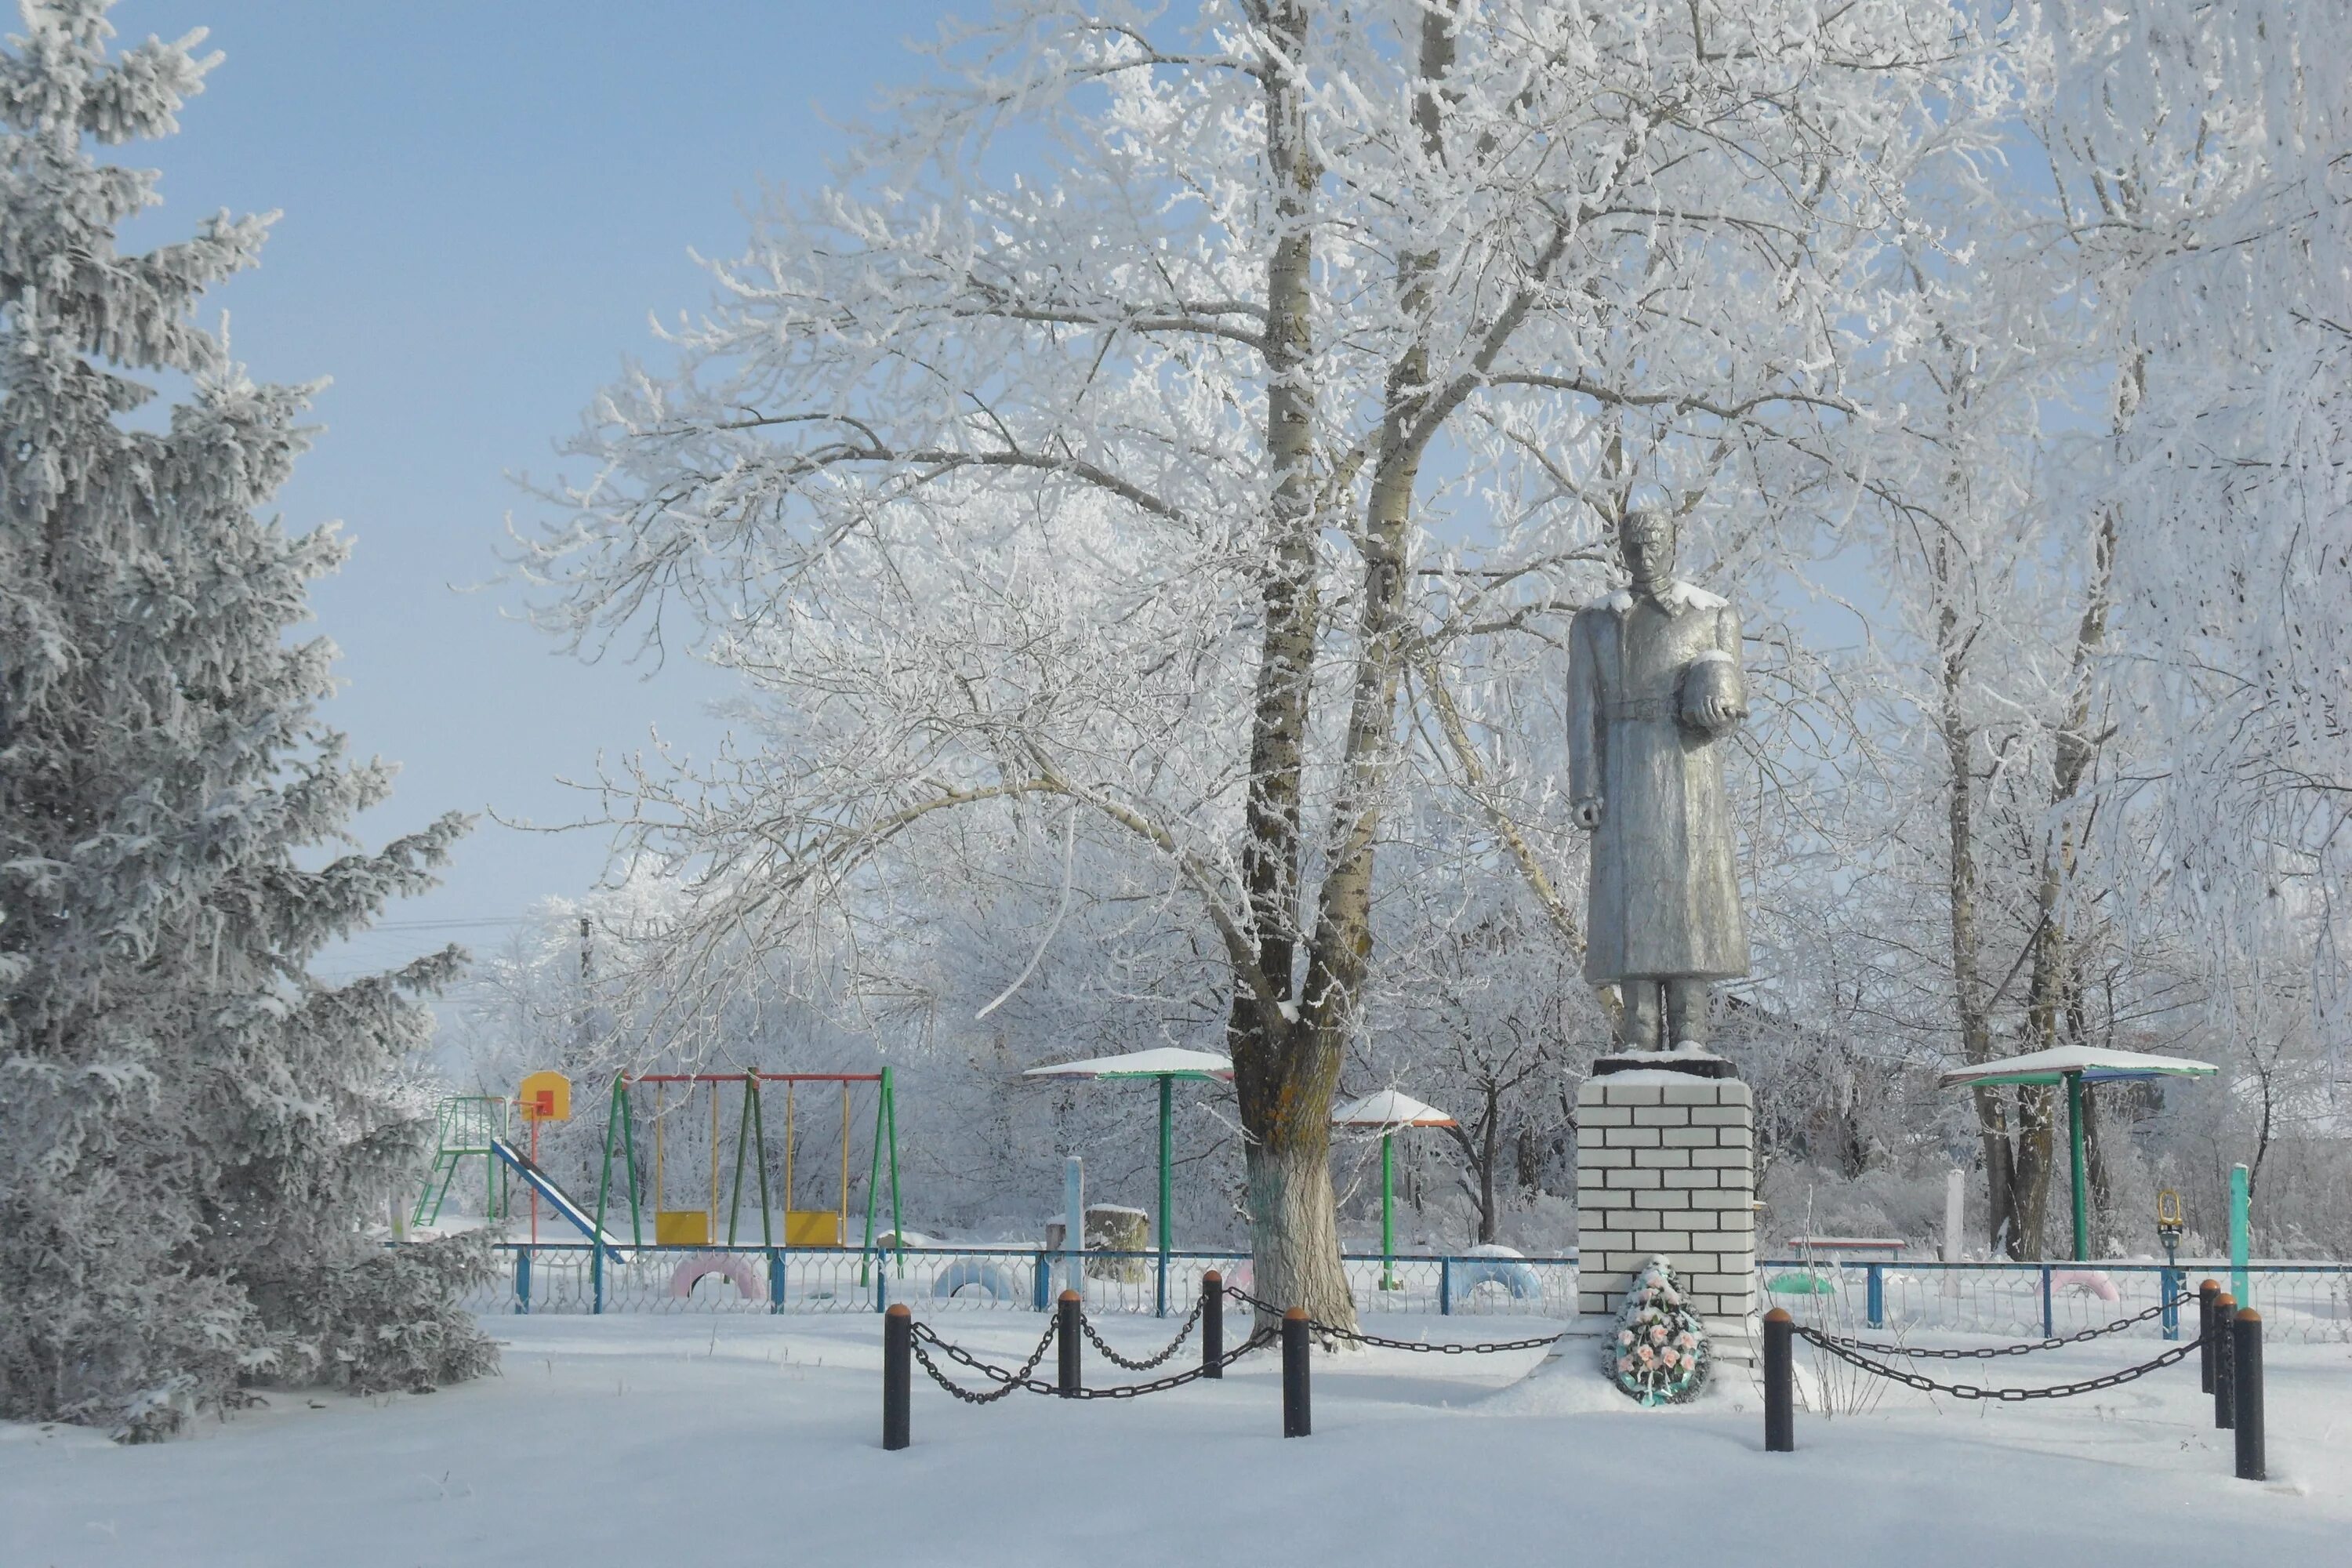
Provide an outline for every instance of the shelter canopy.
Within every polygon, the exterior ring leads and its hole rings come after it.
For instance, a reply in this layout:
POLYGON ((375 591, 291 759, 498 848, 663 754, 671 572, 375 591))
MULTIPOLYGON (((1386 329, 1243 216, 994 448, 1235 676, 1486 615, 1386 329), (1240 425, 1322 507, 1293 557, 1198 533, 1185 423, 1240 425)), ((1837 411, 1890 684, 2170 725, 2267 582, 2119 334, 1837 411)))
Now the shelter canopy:
POLYGON ((1172 1079, 1230 1081, 1234 1071, 1230 1058, 1221 1055, 1176 1047, 1158 1047, 1137 1052, 1029 1068, 1023 1076, 1058 1076, 1086 1079, 1172 1079))
POLYGON ((2149 1079, 2161 1076, 2211 1077, 2220 1071, 2216 1065, 2194 1059, 2080 1046, 2067 1046, 1947 1070, 1938 1076, 1942 1087, 2003 1084, 2055 1085, 2070 1075, 2080 1074, 2085 1083, 2149 1079))
POLYGON ((1385 1128, 1410 1126, 1456 1126, 1456 1119, 1396 1089, 1386 1089, 1360 1099, 1333 1110, 1332 1124, 1339 1126, 1385 1128))

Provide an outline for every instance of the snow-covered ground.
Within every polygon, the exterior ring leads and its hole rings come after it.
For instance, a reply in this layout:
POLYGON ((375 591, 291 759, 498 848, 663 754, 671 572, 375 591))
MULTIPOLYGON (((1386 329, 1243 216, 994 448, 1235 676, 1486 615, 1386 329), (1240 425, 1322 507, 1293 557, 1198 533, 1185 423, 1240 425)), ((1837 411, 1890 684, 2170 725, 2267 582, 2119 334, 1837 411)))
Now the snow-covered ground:
MULTIPOLYGON (((877 1319, 541 1317, 491 1321, 507 1344, 503 1376, 433 1394, 369 1401, 297 1394, 170 1445, 125 1449, 80 1430, 0 1426, 0 1563, 16 1568, 74 1564, 551 1565, 808 1563, 1021 1563, 1093 1557, 1127 1563, 1418 1563, 1685 1560, 1697 1548, 1742 1563, 1913 1568, 2011 1562, 2339 1561, 2352 1521, 2352 1345, 2270 1348, 2271 1484, 2238 1483, 2190 1363, 2124 1387, 2057 1404, 1962 1406, 1894 1389, 1870 1415, 1799 1418, 1799 1453, 1765 1455, 1756 1394, 1740 1380, 1694 1409, 1644 1413, 1599 1396, 1595 1380, 1538 1353, 1444 1358, 1387 1351, 1318 1360, 1313 1438, 1282 1440, 1276 1361, 1255 1357, 1226 1377, 1138 1400, 1076 1404, 1022 1394, 983 1410, 955 1404, 917 1373, 910 1451, 880 1449, 877 1319)), ((1962 1365, 1977 1381, 2034 1384, 2107 1369, 2149 1353, 2137 1343, 1962 1365)), ((1008 1314, 941 1319, 942 1333, 1003 1361, 1026 1352, 1044 1325, 1037 1317, 1008 1314)), ((1107 1336, 1131 1352, 1164 1339, 1165 1327, 1146 1319, 1107 1321, 1107 1336)), ((1431 1319, 1416 1327, 1437 1339, 1497 1327, 1431 1319)), ((1126 1379, 1088 1352, 1089 1378, 1126 1379)))

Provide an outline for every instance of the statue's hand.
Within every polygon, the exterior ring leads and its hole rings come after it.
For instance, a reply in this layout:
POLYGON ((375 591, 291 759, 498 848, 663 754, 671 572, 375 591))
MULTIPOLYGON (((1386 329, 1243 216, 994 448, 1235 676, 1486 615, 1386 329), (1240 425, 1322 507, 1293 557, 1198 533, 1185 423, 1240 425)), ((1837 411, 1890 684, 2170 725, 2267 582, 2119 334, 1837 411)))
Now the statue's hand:
POLYGON ((1578 827, 1588 832, 1596 830, 1602 818, 1604 804, 1599 797, 1574 802, 1571 808, 1572 818, 1578 827))
POLYGON ((1701 704, 1701 719, 1706 728, 1712 732, 1724 732, 1738 725, 1746 716, 1745 707, 1735 696, 1711 696, 1701 704))

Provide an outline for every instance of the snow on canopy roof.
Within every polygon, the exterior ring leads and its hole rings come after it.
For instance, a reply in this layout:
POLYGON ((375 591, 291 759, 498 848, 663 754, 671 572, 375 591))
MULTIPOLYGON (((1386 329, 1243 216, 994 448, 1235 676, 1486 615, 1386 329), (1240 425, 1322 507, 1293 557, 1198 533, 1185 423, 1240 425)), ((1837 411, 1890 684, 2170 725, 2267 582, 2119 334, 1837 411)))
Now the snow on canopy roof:
POLYGON ((1231 1080, 1234 1069, 1229 1057, 1177 1047, 1158 1047, 1132 1053, 1028 1068, 1024 1076, 1059 1076, 1089 1079, 1166 1078, 1231 1080))
POLYGON ((1402 1126, 1449 1126, 1457 1124, 1453 1117, 1393 1089, 1369 1095, 1335 1110, 1331 1118, 1333 1125, 1385 1128, 1402 1126))
POLYGON ((2070 1045, 1948 1070, 1939 1075, 1938 1083, 1945 1087, 1987 1084, 2055 1084, 2070 1074, 2080 1073, 2085 1082, 2146 1079, 2162 1076, 2211 1076, 2220 1070, 2212 1064, 2194 1059, 2070 1045))

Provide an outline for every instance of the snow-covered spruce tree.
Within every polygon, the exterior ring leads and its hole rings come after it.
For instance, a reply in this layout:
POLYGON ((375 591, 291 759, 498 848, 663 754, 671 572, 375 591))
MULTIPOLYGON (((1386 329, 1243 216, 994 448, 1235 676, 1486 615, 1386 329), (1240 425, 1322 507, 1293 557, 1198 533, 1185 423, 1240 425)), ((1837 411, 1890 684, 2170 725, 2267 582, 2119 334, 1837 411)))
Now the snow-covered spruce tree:
POLYGON ((466 823, 452 816, 376 853, 316 854, 390 786, 386 765, 351 763, 314 710, 331 688, 329 643, 285 637, 305 616, 306 584, 339 565, 345 549, 329 529, 293 538, 255 516, 305 445, 305 389, 253 384, 191 315, 201 290, 255 261, 267 220, 215 216, 185 242, 121 257, 114 230, 152 200, 153 175, 99 163, 94 146, 168 133, 211 62, 191 53, 202 34, 110 57, 100 0, 33 0, 0 58, 0 1417, 79 1420, 148 1438, 263 1380, 397 1386, 483 1371, 494 1352, 448 1295, 470 1264, 467 1248, 383 1250, 365 1230, 417 1154, 423 1128, 396 1098, 393 1078, 426 1027, 416 995, 443 983, 461 956, 449 950, 386 974, 330 988, 305 969, 322 944, 368 921, 389 898, 422 889, 466 823), (152 394, 122 373, 177 372, 194 384, 164 430, 125 421, 152 394))

